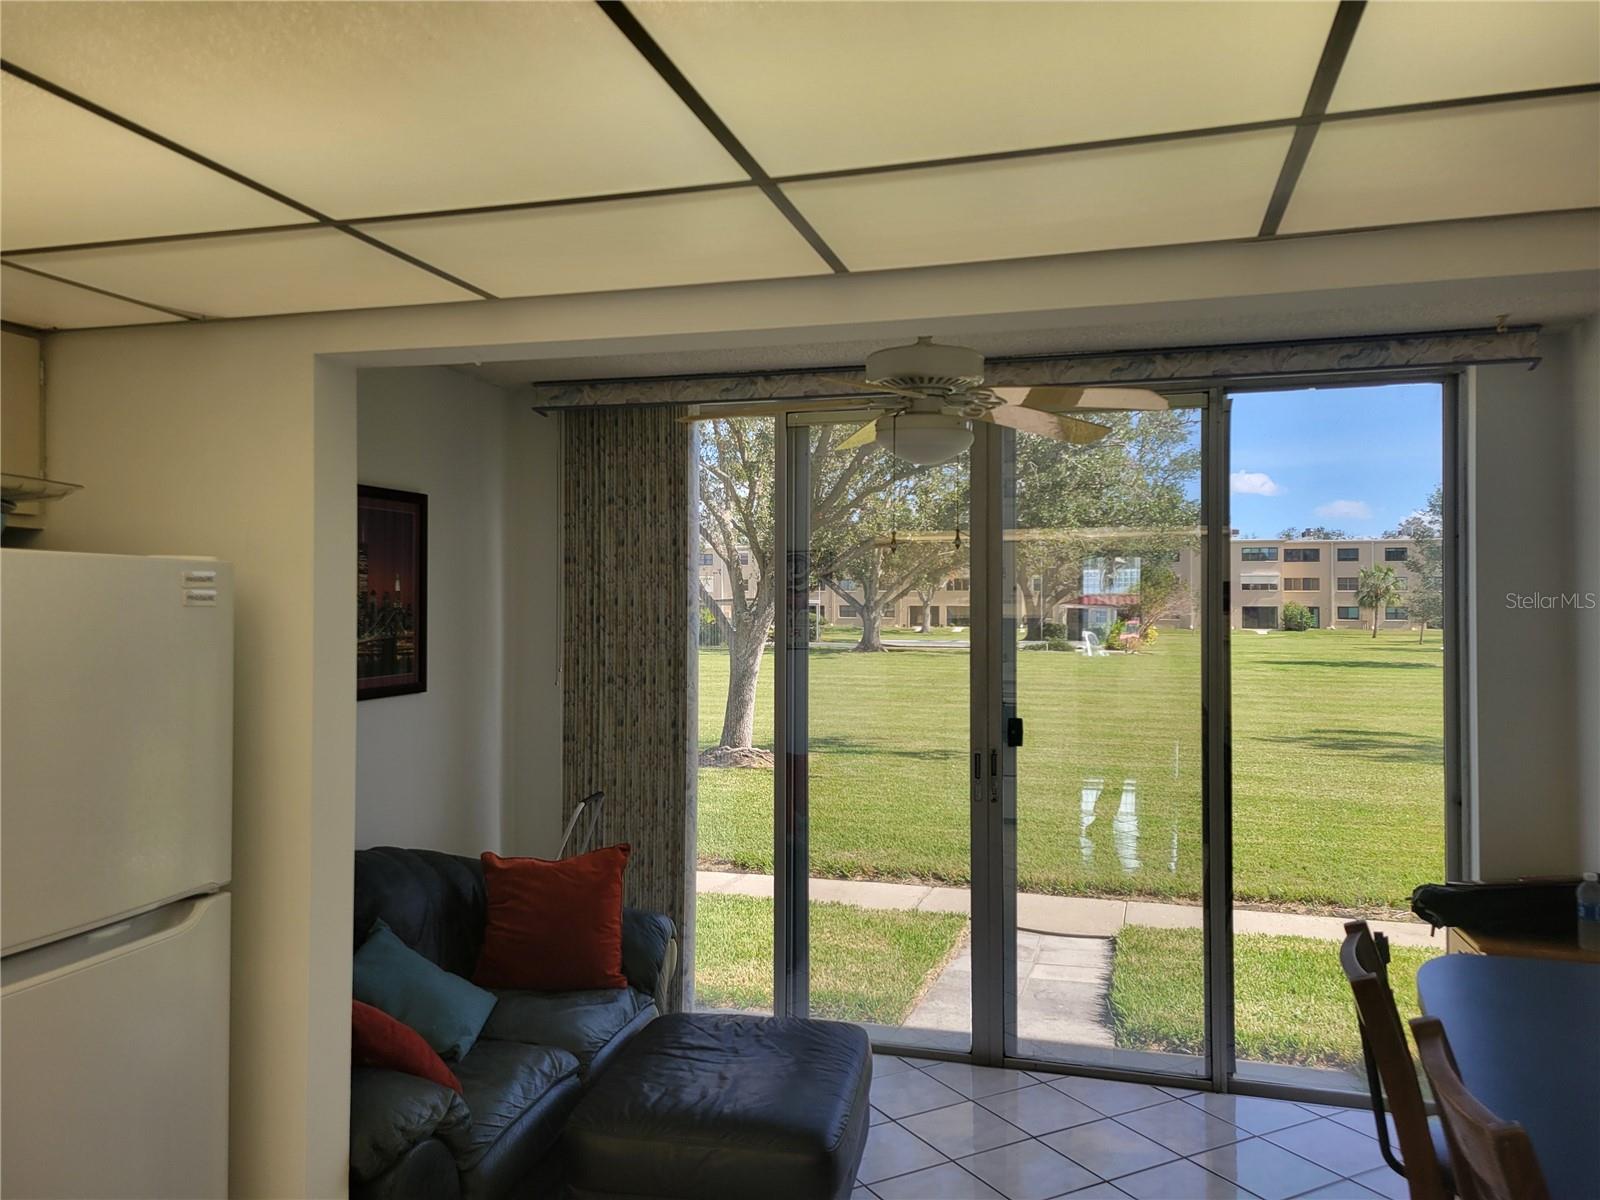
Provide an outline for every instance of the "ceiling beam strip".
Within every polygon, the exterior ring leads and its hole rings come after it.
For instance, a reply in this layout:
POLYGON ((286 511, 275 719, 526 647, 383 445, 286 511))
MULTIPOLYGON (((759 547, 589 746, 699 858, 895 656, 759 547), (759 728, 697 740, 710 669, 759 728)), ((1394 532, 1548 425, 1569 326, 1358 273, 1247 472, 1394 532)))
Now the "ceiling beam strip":
POLYGON ((733 159, 834 273, 843 274, 849 272, 845 264, 714 110, 621 0, 596 0, 598 6, 733 159))
POLYGON ((1302 111, 1302 120, 1308 122, 1297 126, 1268 204, 1259 233, 1260 237, 1272 237, 1277 233, 1310 152, 1366 6, 1366 0, 1340 0, 1302 111))
POLYGON ((318 224, 333 228, 484 299, 496 299, 493 294, 446 271, 405 252, 254 179, 43 77, 7 60, 0 59, 0 70, 210 170, 310 217, 318 224))
POLYGON ((190 321, 202 321, 208 319, 202 314, 170 307, 151 301, 144 300, 84 283, 14 262, 6 261, 2 265, 11 269, 85 291, 190 321))

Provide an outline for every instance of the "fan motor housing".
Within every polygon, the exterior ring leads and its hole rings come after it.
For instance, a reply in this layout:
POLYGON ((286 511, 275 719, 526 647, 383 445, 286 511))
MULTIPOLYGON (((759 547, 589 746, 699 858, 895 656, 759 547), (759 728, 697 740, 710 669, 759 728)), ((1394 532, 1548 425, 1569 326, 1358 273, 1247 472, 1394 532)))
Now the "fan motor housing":
POLYGON ((957 392, 979 387, 983 382, 985 360, 979 352, 965 347, 935 344, 931 338, 919 338, 915 344, 882 349, 867 356, 864 375, 868 381, 912 389, 930 389, 957 392))

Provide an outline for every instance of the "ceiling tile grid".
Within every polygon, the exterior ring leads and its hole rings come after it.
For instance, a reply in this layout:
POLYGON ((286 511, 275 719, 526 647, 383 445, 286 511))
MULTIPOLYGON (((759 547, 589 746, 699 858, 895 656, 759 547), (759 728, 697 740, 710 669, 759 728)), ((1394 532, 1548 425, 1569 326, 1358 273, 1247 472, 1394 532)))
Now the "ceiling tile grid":
POLYGON ((1108 0, 794 3, 717 0, 537 3, 78 3, 8 0, 0 9, 5 61, 0 79, 0 241, 6 260, 122 297, 5 270, 5 319, 47 328, 171 320, 162 307, 218 318, 679 285, 1007 259, 1600 206, 1600 5, 1588 0, 1393 0, 1361 7, 1344 0, 1113 3, 1108 0), (1333 84, 1326 122, 1311 84, 1322 61, 1333 84), (1355 28, 1345 55, 1332 30, 1355 28), (1540 88, 1582 93, 1528 100, 1540 88), (1366 113, 1397 104, 1425 111, 1366 113))

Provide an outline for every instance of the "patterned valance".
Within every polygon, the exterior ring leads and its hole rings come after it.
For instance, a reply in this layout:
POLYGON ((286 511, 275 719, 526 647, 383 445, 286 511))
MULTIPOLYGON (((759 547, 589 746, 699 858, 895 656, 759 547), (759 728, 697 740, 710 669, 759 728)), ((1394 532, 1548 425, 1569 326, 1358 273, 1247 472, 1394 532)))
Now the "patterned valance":
MULTIPOLYGON (((1537 328, 1421 334, 1373 338, 1347 338, 1176 349, 988 359, 985 382, 995 386, 1130 384, 1204 384, 1209 382, 1340 373, 1384 373, 1455 369, 1466 365, 1525 362, 1532 366, 1538 363, 1537 328)), ((860 373, 859 365, 800 372, 539 384, 533 386, 535 407, 554 409, 646 405, 712 405, 718 402, 798 399, 838 394, 838 385, 826 382, 822 376, 860 373)))

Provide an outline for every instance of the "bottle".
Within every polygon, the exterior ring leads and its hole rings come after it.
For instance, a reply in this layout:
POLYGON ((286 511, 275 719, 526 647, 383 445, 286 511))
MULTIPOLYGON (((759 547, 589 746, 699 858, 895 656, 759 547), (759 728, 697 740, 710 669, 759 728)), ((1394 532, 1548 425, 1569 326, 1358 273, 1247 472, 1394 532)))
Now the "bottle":
POLYGON ((1580 946, 1585 949, 1600 951, 1600 873, 1584 873, 1576 894, 1577 899, 1578 933, 1580 946))

